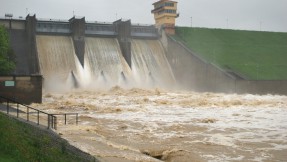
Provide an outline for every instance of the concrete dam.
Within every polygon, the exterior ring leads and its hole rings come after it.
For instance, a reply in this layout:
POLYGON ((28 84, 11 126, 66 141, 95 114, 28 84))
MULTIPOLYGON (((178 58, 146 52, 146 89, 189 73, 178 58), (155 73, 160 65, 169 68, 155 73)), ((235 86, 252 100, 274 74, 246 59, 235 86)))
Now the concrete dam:
POLYGON ((35 15, 31 16, 28 15, 25 20, 20 20, 2 19, 0 23, 8 29, 10 37, 10 42, 17 57, 17 66, 15 74, 20 75, 40 74, 43 75, 45 88, 50 89, 70 89, 76 87, 92 88, 109 87, 117 85, 123 86, 158 87, 169 87, 176 82, 171 68, 165 54, 165 50, 160 41, 158 31, 154 26, 142 25, 132 25, 130 20, 123 21, 119 20, 112 23, 86 22, 84 18, 76 18, 74 17, 67 21, 61 20, 38 20, 35 15))
POLYGON ((78 18, 74 17, 69 20, 36 19, 36 16, 28 16, 24 19, 0 19, 0 24, 6 27, 10 37, 10 43, 16 56, 17 65, 14 75, 22 75, 41 74, 44 79, 44 87, 47 89, 69 89, 77 87, 82 87, 87 89, 94 88, 107 88, 118 85, 122 87, 151 87, 172 88, 205 92, 243 93, 264 94, 287 94, 287 85, 285 80, 250 80, 242 78, 229 69, 223 69, 202 59, 194 52, 186 47, 183 42, 180 42, 160 31, 151 25, 146 25, 132 24, 130 20, 118 20, 112 23, 98 22, 91 22, 85 21, 85 18, 78 18))

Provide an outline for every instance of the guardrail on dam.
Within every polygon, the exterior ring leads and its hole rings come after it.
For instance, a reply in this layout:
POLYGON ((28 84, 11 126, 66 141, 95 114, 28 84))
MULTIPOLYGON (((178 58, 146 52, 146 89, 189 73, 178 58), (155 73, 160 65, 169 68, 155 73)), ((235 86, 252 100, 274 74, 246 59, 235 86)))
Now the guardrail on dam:
POLYGON ((14 19, 0 18, 0 25, 4 25, 8 30, 11 45, 15 53, 17 60, 17 65, 15 73, 17 75, 22 75, 39 74, 40 72, 36 43, 36 35, 63 35, 72 37, 76 54, 82 66, 84 66, 85 41, 85 37, 101 37, 116 38, 119 42, 121 50, 126 61, 131 68, 131 39, 135 38, 138 39, 158 39, 159 35, 158 30, 152 25, 131 24, 131 20, 121 20, 121 19, 111 23, 93 21, 95 22, 87 22, 84 17, 80 18, 74 17, 68 20, 50 19, 37 19, 35 15, 31 16, 29 15, 25 18, 14 19))

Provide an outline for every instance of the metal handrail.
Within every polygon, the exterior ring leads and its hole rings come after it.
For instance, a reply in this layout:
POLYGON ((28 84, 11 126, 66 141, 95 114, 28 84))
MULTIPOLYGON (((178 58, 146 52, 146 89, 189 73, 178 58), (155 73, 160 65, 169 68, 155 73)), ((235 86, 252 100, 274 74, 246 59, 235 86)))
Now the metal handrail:
POLYGON ((6 111, 8 115, 10 112, 10 103, 17 104, 16 111, 16 117, 19 118, 19 105, 24 106, 26 109, 26 120, 31 122, 30 119, 30 110, 32 110, 36 111, 37 115, 37 125, 40 125, 40 113, 47 115, 47 129, 49 129, 51 128, 56 130, 57 128, 57 116, 59 116, 61 115, 65 117, 65 126, 67 123, 67 115, 75 115, 76 117, 76 125, 78 125, 78 113, 71 113, 53 114, 47 113, 43 111, 37 109, 21 103, 11 99, 1 96, 0 97, 0 104, 2 99, 6 100, 6 111))

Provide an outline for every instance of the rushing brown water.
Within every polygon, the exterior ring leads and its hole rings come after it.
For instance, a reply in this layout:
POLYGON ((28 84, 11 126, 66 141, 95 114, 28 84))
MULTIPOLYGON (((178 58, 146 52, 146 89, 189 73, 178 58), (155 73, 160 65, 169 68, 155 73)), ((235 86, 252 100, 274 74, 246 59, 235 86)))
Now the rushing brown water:
POLYGON ((211 161, 285 161, 287 157, 287 96, 263 95, 264 96, 245 94, 246 95, 226 94, 165 91, 160 89, 140 89, 136 88, 128 89, 123 89, 119 87, 114 87, 105 91, 76 91, 64 94, 56 93, 45 94, 43 104, 34 106, 50 112, 76 112, 80 113, 80 122, 78 126, 72 125, 64 126, 60 123, 64 122, 59 118, 59 127, 58 132, 72 144, 98 157, 104 161, 164 161, 168 162, 211 161))

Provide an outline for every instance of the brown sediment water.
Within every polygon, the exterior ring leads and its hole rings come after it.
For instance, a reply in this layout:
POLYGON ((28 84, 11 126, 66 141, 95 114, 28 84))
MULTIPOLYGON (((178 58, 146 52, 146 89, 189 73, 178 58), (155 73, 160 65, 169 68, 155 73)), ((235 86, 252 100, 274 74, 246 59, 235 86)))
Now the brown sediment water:
POLYGON ((63 122, 59 118, 59 126, 57 131, 72 144, 106 161, 164 161, 169 162, 174 161, 183 162, 192 160, 197 161, 283 161, 287 159, 287 117, 287 96, 272 95, 230 94, 185 92, 181 91, 172 91, 157 89, 147 89, 137 88, 125 89, 117 86, 106 90, 102 90, 84 91, 80 90, 63 94, 61 93, 50 93, 44 94, 43 104, 35 104, 31 106, 45 110, 55 112, 78 112, 80 115, 80 122, 78 126, 72 124, 67 126, 62 125, 63 122))

